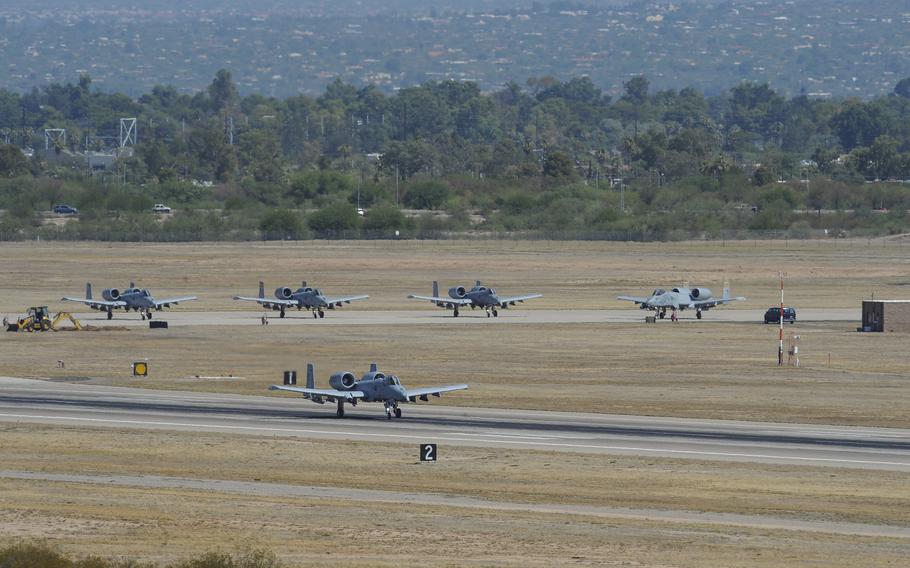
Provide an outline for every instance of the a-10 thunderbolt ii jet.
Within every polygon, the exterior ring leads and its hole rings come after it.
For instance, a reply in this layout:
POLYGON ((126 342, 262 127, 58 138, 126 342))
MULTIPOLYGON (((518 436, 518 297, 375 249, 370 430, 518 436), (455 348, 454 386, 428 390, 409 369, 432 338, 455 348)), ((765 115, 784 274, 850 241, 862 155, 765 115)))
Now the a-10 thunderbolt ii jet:
POLYGON ((675 288, 668 291, 661 289, 655 289, 649 297, 620 296, 616 299, 635 302, 640 305, 640 309, 647 309, 656 312, 661 319, 665 318, 668 309, 674 313, 678 310, 692 309, 696 310, 696 318, 701 320, 703 311, 734 301, 741 301, 747 299, 743 297, 730 297, 729 285, 725 284, 722 297, 718 298, 713 297, 711 290, 706 288, 688 288, 687 286, 675 288))
POLYGON ((463 286, 451 287, 448 292, 448 298, 440 297, 439 292, 438 282, 434 280, 432 296, 409 295, 407 298, 431 301, 437 306, 452 310, 454 317, 459 317, 459 307, 481 308, 485 310, 487 317, 498 317, 498 308, 506 309, 510 306, 529 300, 542 297, 542 294, 529 294, 520 296, 504 297, 499 296, 494 288, 486 287, 478 280, 473 288, 467 289, 463 286))
POLYGON ((311 311, 314 318, 325 318, 325 309, 334 309, 345 304, 349 304, 353 301, 369 299, 369 295, 362 295, 339 297, 326 297, 320 289, 307 286, 307 282, 303 281, 302 286, 295 291, 288 287, 280 287, 275 290, 274 298, 265 298, 265 292, 264 283, 260 280, 258 297, 252 297, 234 296, 233 300, 250 301, 257 302, 265 308, 280 312, 280 317, 285 318, 286 310, 296 308, 297 310, 306 309, 311 311))
POLYGON ((444 393, 468 388, 467 384, 460 384, 426 388, 410 389, 403 386, 398 377, 380 372, 375 363, 371 364, 370 370, 358 380, 351 371, 338 372, 331 375, 329 382, 331 389, 320 389, 315 387, 315 364, 307 363, 306 387, 299 387, 293 384, 271 385, 268 389, 293 392, 302 394, 304 398, 319 404, 335 402, 337 405, 336 416, 344 417, 346 401, 355 407, 359 402, 379 402, 384 403, 387 420, 394 416, 401 419, 402 413, 399 403, 415 403, 419 400, 427 402, 430 396, 440 397, 444 393))
POLYGON ((140 313, 143 319, 152 319, 152 309, 158 311, 185 301, 197 300, 197 296, 189 296, 159 300, 153 297, 148 289, 138 289, 132 281, 129 287, 121 291, 116 288, 108 288, 101 291, 102 299, 93 298, 91 282, 86 284, 85 298, 63 297, 62 300, 69 301, 82 302, 92 309, 107 312, 107 319, 113 319, 113 310, 122 309, 127 312, 131 309, 140 313))

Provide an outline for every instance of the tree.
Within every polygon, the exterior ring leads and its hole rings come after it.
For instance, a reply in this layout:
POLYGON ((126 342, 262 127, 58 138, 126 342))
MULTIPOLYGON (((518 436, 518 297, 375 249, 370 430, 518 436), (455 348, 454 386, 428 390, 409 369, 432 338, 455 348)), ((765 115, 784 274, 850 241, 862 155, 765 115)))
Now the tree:
POLYGON ((11 144, 0 145, 0 176, 5 177, 14 177, 28 173, 28 163, 26 157, 18 147, 11 144))
POLYGON ((906 98, 910 98, 910 77, 901 80, 897 83, 894 89, 894 94, 901 97, 906 98))
POLYGON ((431 180, 418 182, 411 184, 407 190, 404 197, 404 204, 411 208, 428 210, 435 209, 441 209, 449 198, 449 188, 443 183, 439 181, 431 180))
POLYGON ((264 239, 296 239, 300 237, 303 227, 301 220, 298 214, 292 211, 285 209, 272 209, 263 216, 260 221, 260 229, 264 239))
POLYGON ((644 105, 648 100, 649 88, 650 84, 647 78, 643 76, 636 76, 623 83, 625 92, 621 98, 637 106, 644 105))
POLYGON ((402 212, 395 206, 386 204, 377 206, 370 209, 363 223, 363 230, 373 236, 390 236, 395 231, 399 231, 399 234, 409 228, 408 220, 402 212))
POLYGON ((228 113, 232 112, 236 103, 238 98, 238 94, 236 86, 233 82, 231 72, 224 69, 219 69, 216 73, 215 77, 208 89, 208 93, 213 105, 213 110, 217 113, 223 112, 228 113))
POLYGON ((361 218, 353 206, 346 203, 337 203, 316 211, 310 215, 307 222, 310 228, 322 237, 349 236, 360 228, 361 218))
POLYGON ((554 151, 548 153, 544 159, 543 168, 543 174, 548 177, 557 178, 569 178, 574 177, 575 173, 574 167, 574 163, 570 156, 563 152, 559 151, 554 151))

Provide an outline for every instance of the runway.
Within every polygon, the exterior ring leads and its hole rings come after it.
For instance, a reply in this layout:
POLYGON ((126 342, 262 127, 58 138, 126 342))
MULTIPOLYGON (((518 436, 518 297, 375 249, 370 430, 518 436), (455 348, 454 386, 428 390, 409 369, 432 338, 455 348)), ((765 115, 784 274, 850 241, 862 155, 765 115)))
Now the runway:
MULTIPOLYGON (((655 313, 638 309, 626 310, 608 310, 588 309, 554 310, 513 308, 499 311, 499 318, 487 317, 483 310, 463 310, 458 318, 452 317, 452 312, 441 309, 418 310, 370 311, 356 306, 326 311, 326 318, 314 319, 308 311, 288 311, 285 318, 280 318, 278 312, 258 310, 232 311, 188 311, 178 307, 153 313, 153 319, 167 321, 170 326, 207 325, 214 326, 261 325, 261 315, 267 313, 269 325, 470 325, 482 321, 500 324, 559 324, 644 323, 644 317, 655 313)), ((693 310, 679 311, 679 320, 683 323, 697 323, 726 322, 763 324, 764 310, 721 309, 705 311, 702 320, 697 320, 693 310)), ((74 313, 81 322, 100 327, 110 326, 147 327, 148 323, 135 312, 114 311, 114 319, 108 320, 105 312, 90 312, 74 313)), ((806 309, 798 312, 797 324, 809 322, 855 322, 858 326, 862 318, 858 308, 839 309, 806 309)), ((671 324, 668 317, 659 324, 671 324)))
POLYGON ((0 378, 0 422, 46 424, 73 427, 117 428, 233 433, 237 435, 291 437, 331 440, 352 440, 410 444, 437 443, 443 455, 447 446, 458 446, 676 458, 899 471, 910 472, 910 429, 869 428, 552 412, 446 407, 438 404, 405 405, 402 420, 386 420, 381 404, 363 404, 349 408, 345 419, 334 418, 334 405, 321 406, 280 392, 266 397, 156 390, 10 378, 0 378))

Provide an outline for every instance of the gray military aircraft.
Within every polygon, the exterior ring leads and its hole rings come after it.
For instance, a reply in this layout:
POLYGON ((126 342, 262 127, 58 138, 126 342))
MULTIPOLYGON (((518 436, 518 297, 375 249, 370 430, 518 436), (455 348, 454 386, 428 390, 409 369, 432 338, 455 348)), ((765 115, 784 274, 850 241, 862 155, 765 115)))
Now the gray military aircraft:
POLYGON ((233 300, 252 301, 257 302, 265 308, 280 312, 280 317, 284 319, 287 309, 291 308, 311 310, 314 318, 325 318, 325 309, 334 309, 345 304, 349 304, 353 301, 368 299, 368 295, 347 296, 334 298, 325 296, 320 289, 308 287, 306 281, 302 281, 302 286, 295 291, 288 287, 280 287, 275 290, 274 299, 266 298, 264 283, 260 280, 258 297, 252 297, 234 296, 233 300))
POLYGON ((336 402, 337 406, 336 413, 337 417, 343 417, 345 412, 344 406, 346 401, 355 407, 359 401, 384 403, 387 420, 394 416, 401 419, 402 413, 398 403, 416 403, 418 399, 426 402, 430 396, 440 397, 442 393, 466 389, 469 385, 461 384, 426 388, 406 389, 395 375, 387 375, 379 371, 375 363, 371 364, 370 369, 359 381, 351 371, 333 373, 329 379, 330 389, 320 389, 315 387, 315 364, 307 363, 306 387, 301 387, 291 384, 275 385, 269 386, 269 390, 279 390, 300 393, 306 398, 318 404, 336 402))
POLYGON ((159 300, 155 299, 150 293, 148 289, 138 289, 132 281, 129 287, 122 291, 115 288, 107 288, 102 291, 102 299, 94 299, 91 282, 86 284, 85 298, 69 297, 63 297, 62 300, 81 302, 93 309, 107 312, 107 319, 113 319, 113 310, 122 309, 127 312, 131 309, 140 313, 143 319, 152 319, 152 309, 159 311, 172 305, 177 305, 181 302, 195 300, 197 296, 189 296, 159 300))
POLYGON ((649 297, 620 296, 616 299, 635 302, 640 305, 640 309, 647 309, 656 312, 661 319, 665 318, 668 309, 674 313, 678 310, 692 309, 696 310, 696 318, 701 320, 703 311, 734 301, 741 301, 747 299, 743 297, 731 297, 729 287, 725 282, 722 298, 714 298, 710 289, 697 287, 691 289, 686 286, 672 289, 668 291, 661 289, 655 289, 649 297))
POLYGON ((459 317, 459 307, 469 306, 473 309, 480 307, 485 310, 487 317, 498 317, 498 308, 506 309, 510 306, 529 300, 542 297, 541 293, 510 297, 500 297, 494 288, 490 288, 482 285, 481 281, 477 280, 474 287, 467 289, 463 286, 451 287, 448 292, 448 298, 440 297, 439 292, 438 281, 433 282, 432 296, 409 295, 407 298, 432 301, 436 306, 452 310, 454 317, 459 317))

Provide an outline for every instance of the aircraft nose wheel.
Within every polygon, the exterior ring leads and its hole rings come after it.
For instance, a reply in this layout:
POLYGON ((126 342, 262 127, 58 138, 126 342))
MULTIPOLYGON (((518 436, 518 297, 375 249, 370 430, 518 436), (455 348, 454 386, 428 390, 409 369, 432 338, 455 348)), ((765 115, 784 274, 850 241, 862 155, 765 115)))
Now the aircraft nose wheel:
POLYGON ((394 413, 396 418, 401 418, 402 414, 402 412, 400 408, 395 408, 394 413))
POLYGON ((700 320, 701 318, 702 320, 702 313, 701 311, 697 311, 696 314, 696 318, 700 320))
POLYGON ((108 311, 107 314, 107 319, 110 320, 113 318, 113 313, 110 311, 108 311))
POLYGON ((493 318, 494 317, 498 317, 498 311, 494 308, 492 311, 493 318))
POLYGON ((312 314, 314 319, 318 318, 317 312, 314 311, 312 314))
POLYGON ((321 311, 318 312, 318 317, 320 318, 324 318, 325 316, 325 312, 321 311))

